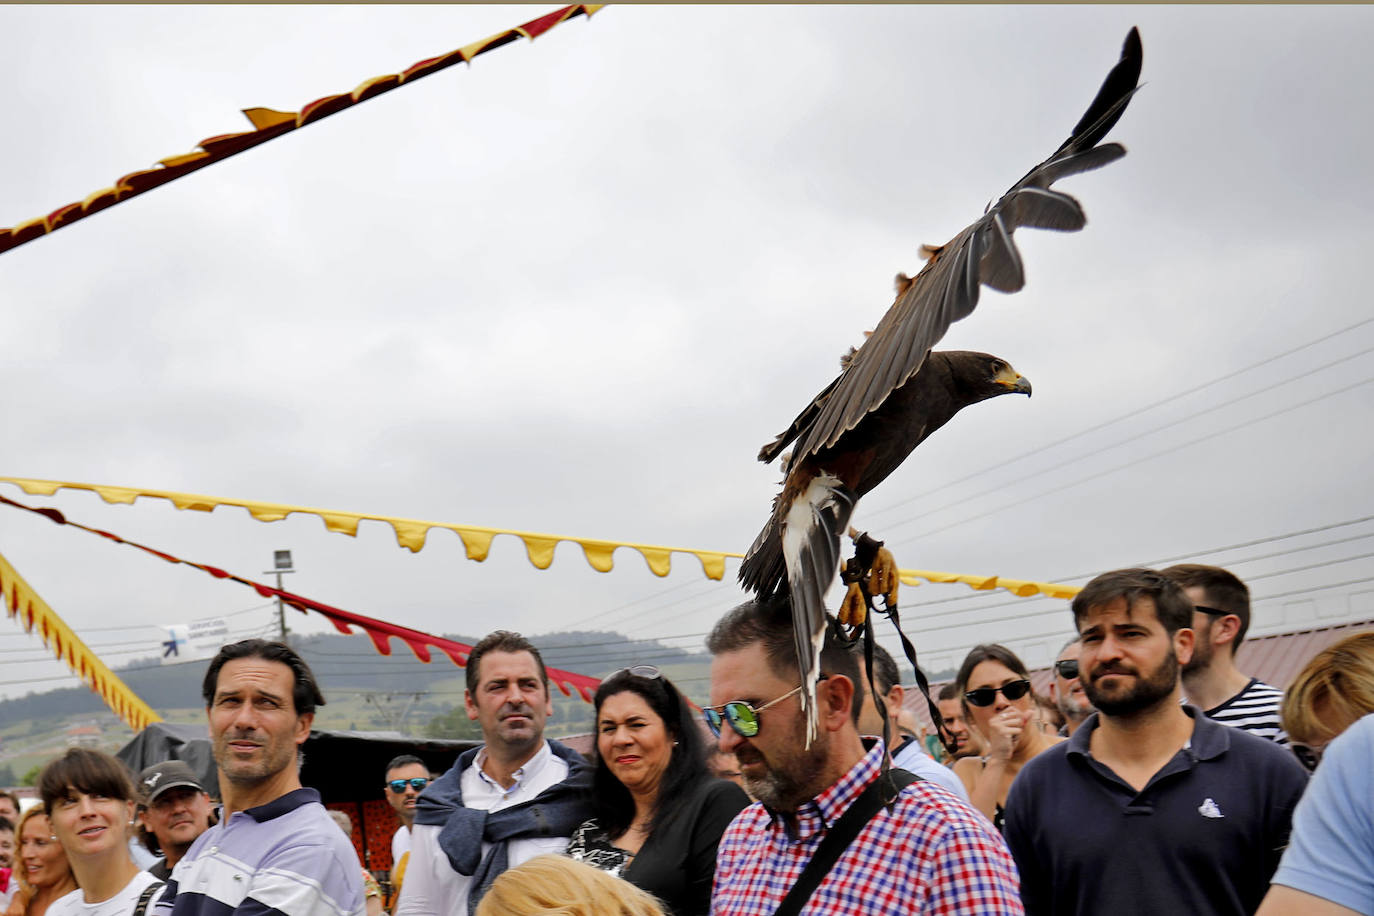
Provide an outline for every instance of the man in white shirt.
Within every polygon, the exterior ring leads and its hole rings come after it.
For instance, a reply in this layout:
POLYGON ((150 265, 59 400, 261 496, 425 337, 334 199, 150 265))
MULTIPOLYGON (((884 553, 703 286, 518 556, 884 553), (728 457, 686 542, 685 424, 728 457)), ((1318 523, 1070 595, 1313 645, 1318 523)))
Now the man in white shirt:
POLYGON ((396 916, 466 916, 474 911, 481 896, 500 873, 539 854, 563 852, 574 829, 591 815, 589 796, 591 769, 578 754, 555 741, 543 739, 544 724, 552 712, 547 673, 538 650, 518 634, 499 630, 482 639, 471 651, 466 670, 465 704, 469 718, 480 723, 485 745, 462 755, 454 767, 429 786, 418 801, 407 870, 396 916))
MULTIPOLYGON (((894 765, 947 789, 962 801, 968 803, 968 794, 959 777, 926 754, 922 743, 913 736, 899 734, 896 728, 896 719, 903 706, 904 690, 899 681, 899 670, 891 655, 882 647, 875 644, 873 651, 873 678, 879 695, 885 704, 887 718, 892 722, 890 754, 894 765)), ((881 737, 883 733, 883 722, 873 701, 864 667, 862 646, 856 646, 854 650, 859 659, 860 681, 858 688, 864 699, 856 724, 860 735, 881 737)))

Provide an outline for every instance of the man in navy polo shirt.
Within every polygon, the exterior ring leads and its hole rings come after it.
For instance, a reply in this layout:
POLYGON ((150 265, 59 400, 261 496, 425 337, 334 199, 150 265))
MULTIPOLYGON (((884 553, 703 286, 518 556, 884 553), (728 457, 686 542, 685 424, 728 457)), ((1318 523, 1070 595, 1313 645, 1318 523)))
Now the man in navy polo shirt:
POLYGON ((219 823, 199 836, 175 868, 157 907, 158 916, 227 916, 232 913, 292 916, 361 916, 365 911, 361 872, 354 846, 327 815, 316 790, 302 787, 297 752, 310 733, 315 707, 325 703, 308 665, 293 649, 281 643, 252 639, 224 646, 210 664, 203 683, 213 754, 219 769, 223 809, 219 823))
POLYGON ((1097 711, 1071 737, 1028 762, 1013 784, 1007 801, 1005 834, 1020 871, 1027 914, 1252 914, 1258 908, 1287 841, 1293 812, 1307 779, 1295 757, 1271 742, 1216 723, 1192 707, 1181 705, 1180 668, 1191 658, 1193 606, 1177 584, 1154 570, 1128 569, 1104 574, 1089 582, 1071 604, 1080 637, 1079 678, 1097 711))

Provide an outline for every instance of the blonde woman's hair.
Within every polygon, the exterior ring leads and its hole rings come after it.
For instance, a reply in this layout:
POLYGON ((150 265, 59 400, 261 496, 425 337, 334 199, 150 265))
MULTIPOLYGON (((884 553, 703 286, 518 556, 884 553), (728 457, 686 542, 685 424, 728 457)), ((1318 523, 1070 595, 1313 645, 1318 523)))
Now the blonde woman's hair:
POLYGON ((632 884, 578 861, 559 855, 547 854, 535 857, 497 877, 478 905, 475 916, 535 916, 540 913, 549 916, 664 916, 664 911, 653 897, 632 884))
POLYGON ((1306 665, 1286 690, 1281 709, 1281 723, 1292 741, 1301 744, 1319 744, 1332 739, 1362 717, 1374 711, 1374 630, 1350 636, 1317 653, 1306 665))

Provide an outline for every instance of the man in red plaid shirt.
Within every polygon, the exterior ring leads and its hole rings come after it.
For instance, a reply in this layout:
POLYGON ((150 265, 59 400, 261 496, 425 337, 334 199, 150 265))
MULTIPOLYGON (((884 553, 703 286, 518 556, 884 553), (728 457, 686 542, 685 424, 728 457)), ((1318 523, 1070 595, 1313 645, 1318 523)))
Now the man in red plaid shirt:
MULTIPOLYGON (((799 697, 801 687, 787 602, 749 602, 734 609, 716 624, 706 643, 712 654, 711 703, 704 713, 723 751, 735 754, 747 789, 759 801, 736 816, 719 844, 711 916, 771 916, 793 886, 830 828, 877 777, 886 751, 880 740, 860 737, 856 725, 863 694, 854 690, 859 674, 857 658, 828 631, 822 654, 817 694, 821 733, 808 749, 799 697)), ((801 914, 875 914, 978 914, 988 916, 1023 913, 1015 866, 1003 841, 980 815, 939 786, 918 780, 901 791, 895 803, 878 811, 843 852, 801 909, 801 914)))

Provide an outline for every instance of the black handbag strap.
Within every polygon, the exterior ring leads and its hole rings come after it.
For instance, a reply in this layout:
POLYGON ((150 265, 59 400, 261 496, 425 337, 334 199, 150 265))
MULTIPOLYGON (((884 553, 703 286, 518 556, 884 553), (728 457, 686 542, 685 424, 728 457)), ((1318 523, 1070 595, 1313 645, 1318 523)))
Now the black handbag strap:
POLYGON ((880 774, 859 796, 827 833, 794 885, 775 911, 774 916, 797 916, 844 851, 880 809, 895 799, 902 789, 920 778, 900 768, 891 768, 886 776, 880 774))
POLYGON ((133 911, 133 916, 143 916, 147 911, 154 894, 159 890, 164 887, 165 882, 158 881, 147 886, 143 891, 137 901, 135 909, 133 911))

